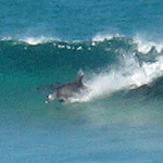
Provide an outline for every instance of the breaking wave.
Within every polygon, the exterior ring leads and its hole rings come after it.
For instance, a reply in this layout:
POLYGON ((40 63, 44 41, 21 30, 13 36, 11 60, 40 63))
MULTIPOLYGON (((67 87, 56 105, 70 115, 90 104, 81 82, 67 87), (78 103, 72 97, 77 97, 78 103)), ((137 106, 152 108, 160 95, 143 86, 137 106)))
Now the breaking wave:
MULTIPOLYGON (((22 49, 22 45, 24 47, 24 51, 26 51, 26 56, 28 53, 28 49, 34 48, 37 49, 33 55, 39 56, 41 49, 46 50, 43 55, 44 55, 49 59, 49 63, 53 62, 54 66, 57 58, 59 65, 67 66, 66 63, 63 65, 63 60, 59 59, 64 56, 68 58, 69 62, 68 65, 72 64, 76 64, 78 66, 78 70, 82 69, 86 75, 84 82, 88 89, 79 95, 75 97, 70 99, 70 102, 87 102, 99 98, 103 98, 111 96, 114 93, 118 91, 135 89, 144 85, 148 85, 163 75, 163 43, 159 42, 149 41, 139 36, 138 35, 132 38, 126 37, 122 35, 112 35, 104 36, 99 34, 95 36, 92 40, 82 41, 62 41, 56 38, 48 38, 44 37, 34 38, 31 37, 22 39, 3 38, 0 42, 1 54, 4 51, 6 46, 14 47, 17 46, 15 50, 22 49), (58 57, 52 61, 52 59, 52 58, 58 57)), ((20 55, 24 55, 22 50, 20 55)), ((36 58, 33 58, 32 63, 36 63, 33 60, 36 58)), ((42 60, 41 55, 39 60, 42 60)), ((16 58, 19 60, 19 57, 16 58)), ((38 60, 38 56, 36 59, 38 60)))

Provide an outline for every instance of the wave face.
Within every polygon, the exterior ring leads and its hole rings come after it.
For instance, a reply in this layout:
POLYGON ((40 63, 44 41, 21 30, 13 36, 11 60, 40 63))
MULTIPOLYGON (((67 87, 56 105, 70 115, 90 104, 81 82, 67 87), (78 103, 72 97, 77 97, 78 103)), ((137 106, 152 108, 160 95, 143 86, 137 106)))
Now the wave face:
POLYGON ((65 78, 75 77, 79 71, 83 71, 86 77, 84 81, 88 89, 87 91, 70 100, 72 102, 87 102, 95 99, 108 97, 114 93, 123 90, 132 90, 146 85, 150 85, 158 79, 162 77, 163 73, 163 44, 154 42, 146 41, 140 38, 128 38, 123 36, 114 36, 110 36, 105 38, 98 36, 94 37, 91 41, 62 41, 46 38, 30 38, 14 40, 5 37, 0 43, 1 47, 1 53, 2 61, 1 66, 2 67, 1 73, 13 74, 18 73, 27 73, 34 75, 39 75, 43 70, 54 79, 48 82, 58 82, 58 77, 56 77, 56 72, 61 78, 61 82, 65 78), (4 65, 4 61, 6 61, 4 65))

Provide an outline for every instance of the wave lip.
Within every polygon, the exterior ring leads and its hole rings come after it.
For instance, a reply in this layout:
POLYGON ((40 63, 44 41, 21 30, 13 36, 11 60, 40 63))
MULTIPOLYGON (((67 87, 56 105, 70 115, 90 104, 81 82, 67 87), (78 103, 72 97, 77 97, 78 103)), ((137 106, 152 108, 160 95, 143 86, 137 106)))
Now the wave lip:
MULTIPOLYGON (((70 46, 77 46, 77 44, 81 46, 76 49, 81 51, 83 46, 87 46, 88 48, 89 49, 99 44, 104 44, 104 46, 108 46, 103 43, 108 42, 109 42, 111 46, 112 47, 116 47, 117 52, 119 49, 123 49, 126 47, 122 47, 123 44, 132 48, 134 48, 135 49, 130 49, 128 50, 133 50, 138 52, 139 53, 143 54, 147 54, 151 52, 151 50, 155 50, 156 53, 162 53, 163 51, 163 42, 156 41, 152 41, 144 38, 139 35, 134 36, 136 37, 130 38, 123 35, 117 34, 113 35, 105 34, 107 35, 101 34, 100 33, 96 35, 90 40, 84 41, 65 41, 55 37, 48 37, 44 36, 34 37, 32 36, 19 38, 5 37, 1 38, 1 41, 15 41, 19 44, 20 43, 25 43, 29 45, 36 46, 34 45, 49 43, 53 42, 54 44, 58 45, 58 48, 63 48, 63 45, 66 45, 68 49, 71 49, 70 46), (117 44, 118 45, 113 45, 113 44, 117 44), (118 44, 119 42, 119 46, 118 44)), ((106 49, 109 47, 105 47, 106 49)))
POLYGON ((92 38, 92 42, 102 42, 106 40, 113 40, 111 39, 118 37, 116 38, 125 37, 122 35, 118 34, 118 33, 114 35, 107 34, 103 35, 105 34, 100 34, 100 33, 96 35, 92 38))
POLYGON ((132 38, 129 38, 123 35, 117 34, 113 35, 105 34, 106 35, 102 34, 98 33, 100 34, 95 35, 92 39, 92 45, 95 46, 97 42, 102 42, 107 41, 121 39, 119 40, 124 39, 125 42, 127 38, 128 42, 130 40, 133 45, 136 44, 137 46, 136 50, 140 53, 145 54, 149 53, 152 49, 156 49, 154 50, 158 53, 162 53, 163 51, 163 42, 150 40, 145 38, 145 37, 140 36, 140 34, 138 34, 132 38))
POLYGON ((24 42, 30 45, 35 45, 42 44, 53 41, 55 40, 55 41, 60 39, 55 38, 40 36, 42 37, 29 37, 21 39, 19 39, 19 41, 24 42))
POLYGON ((146 39, 141 37, 142 36, 137 35, 137 36, 133 38, 133 42, 137 44, 137 48, 138 52, 142 52, 141 53, 145 54, 149 53, 152 49, 152 48, 156 48, 154 49, 159 53, 161 53, 163 50, 163 42, 156 42, 149 40, 146 39))
POLYGON ((5 37, 1 38, 1 41, 11 41, 13 39, 10 37, 5 37))
POLYGON ((33 46, 35 45, 42 44, 55 41, 60 41, 60 40, 59 38, 47 37, 43 36, 37 37, 30 36, 32 37, 28 37, 16 38, 18 37, 14 38, 10 37, 5 37, 1 38, 1 41, 13 41, 19 43, 25 43, 29 45, 33 45, 33 46))

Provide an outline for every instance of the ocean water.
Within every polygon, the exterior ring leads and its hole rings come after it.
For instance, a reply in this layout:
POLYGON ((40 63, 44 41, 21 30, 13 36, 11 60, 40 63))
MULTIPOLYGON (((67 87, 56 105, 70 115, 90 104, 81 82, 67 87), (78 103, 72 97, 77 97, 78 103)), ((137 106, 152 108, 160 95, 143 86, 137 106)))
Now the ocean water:
POLYGON ((64 1, 49 0, 31 1, 6 0, 0 2, 0 117, 0 163, 33 163, 37 162, 42 163, 64 162, 77 163, 94 163, 98 162, 121 163, 163 163, 163 158, 163 39, 163 4, 162 0, 136 1, 122 0, 111 1, 84 0, 80 1, 74 0, 64 1), (81 74, 85 74, 83 82, 88 88, 88 92, 83 92, 76 97, 71 98, 67 103, 53 102, 49 104, 45 104, 46 97, 52 91, 39 91, 35 88, 58 83, 64 83, 72 81, 81 74))

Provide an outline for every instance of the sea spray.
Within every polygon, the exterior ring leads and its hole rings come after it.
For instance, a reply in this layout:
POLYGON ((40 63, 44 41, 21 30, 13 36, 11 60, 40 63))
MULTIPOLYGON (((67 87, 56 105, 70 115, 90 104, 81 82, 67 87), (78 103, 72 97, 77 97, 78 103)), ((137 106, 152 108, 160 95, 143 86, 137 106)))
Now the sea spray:
MULTIPOLYGON (((79 95, 76 97, 70 99, 71 102, 87 102, 96 99, 104 98, 108 97, 114 93, 118 91, 125 90, 129 90, 133 89, 138 88, 144 85, 148 85, 163 75, 163 58, 162 56, 156 57, 156 61, 151 63, 147 62, 142 62, 144 63, 140 64, 138 59, 136 58, 134 54, 130 55, 124 55, 123 60, 119 60, 119 64, 117 64, 117 67, 112 69, 108 71, 106 69, 100 73, 94 74, 89 80, 85 81, 86 87, 87 85, 87 90, 83 92, 79 95)), ((110 68, 112 66, 109 66, 109 70, 110 68)))

